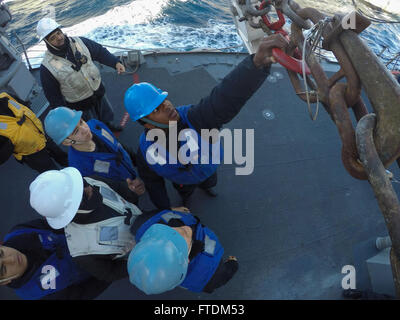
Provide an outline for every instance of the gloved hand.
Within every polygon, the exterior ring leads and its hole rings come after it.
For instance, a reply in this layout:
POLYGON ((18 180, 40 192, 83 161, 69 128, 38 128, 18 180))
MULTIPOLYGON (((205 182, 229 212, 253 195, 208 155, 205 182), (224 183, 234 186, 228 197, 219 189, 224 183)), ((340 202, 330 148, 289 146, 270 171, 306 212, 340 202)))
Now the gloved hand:
POLYGON ((146 190, 143 182, 140 178, 136 178, 133 180, 127 178, 126 181, 128 185, 128 188, 135 193, 140 196, 140 195, 144 194, 146 190))
POLYGON ((116 69, 118 74, 120 74, 125 72, 125 68, 119 61, 116 65, 116 69))
POLYGON ((254 65, 258 68, 266 67, 271 64, 276 62, 274 57, 272 55, 272 48, 279 48, 283 50, 287 47, 289 43, 287 39, 281 34, 273 34, 273 35, 266 37, 262 39, 255 55, 253 59, 254 65))

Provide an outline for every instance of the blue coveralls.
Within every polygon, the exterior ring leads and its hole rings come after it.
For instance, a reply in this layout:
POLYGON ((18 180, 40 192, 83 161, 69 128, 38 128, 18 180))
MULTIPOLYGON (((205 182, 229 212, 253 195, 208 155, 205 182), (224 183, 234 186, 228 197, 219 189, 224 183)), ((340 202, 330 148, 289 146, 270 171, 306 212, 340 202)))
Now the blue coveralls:
POLYGON ((128 177, 133 180, 137 176, 133 166, 132 161, 129 155, 106 125, 95 119, 91 119, 87 123, 91 131, 105 146, 108 152, 104 151, 85 152, 79 151, 70 146, 68 154, 69 165, 79 170, 82 176, 87 176, 98 175, 109 179, 125 181, 128 177))
MULTIPOLYGON (((254 66, 253 59, 254 55, 249 55, 233 70, 211 91, 210 95, 202 99, 198 104, 187 106, 187 123, 182 116, 178 124, 178 135, 181 130, 191 127, 201 134, 201 129, 220 129, 222 125, 232 120, 240 111, 247 101, 258 89, 269 74, 270 68, 265 68, 259 69, 254 66)), ((139 174, 145 184, 151 199, 157 208, 162 209, 166 209, 171 207, 170 201, 168 197, 165 185, 164 178, 168 178, 159 174, 146 160, 140 148, 137 153, 137 165, 139 174)), ((203 188, 205 189, 216 185, 216 173, 215 173, 201 183, 203 188)), ((180 192, 181 187, 189 192, 193 192, 195 185, 174 183, 174 187, 180 192)), ((187 197, 187 193, 181 195, 187 197)))

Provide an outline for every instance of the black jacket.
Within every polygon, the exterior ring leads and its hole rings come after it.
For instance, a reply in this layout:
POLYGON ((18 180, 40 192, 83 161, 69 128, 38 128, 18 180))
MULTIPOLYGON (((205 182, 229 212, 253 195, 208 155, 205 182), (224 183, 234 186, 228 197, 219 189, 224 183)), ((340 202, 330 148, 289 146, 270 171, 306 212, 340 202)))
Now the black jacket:
MULTIPOLYGON (((17 250, 26 255, 28 260, 28 267, 23 276, 12 281, 8 286, 9 288, 18 289, 27 283, 40 266, 47 260, 52 253, 42 248, 38 235, 35 233, 29 233, 13 237, 4 243, 3 245, 17 250)), ((43 297, 42 300, 62 300, 93 299, 102 293, 110 284, 109 282, 102 281, 93 277, 77 285, 70 286, 65 289, 43 297)), ((59 230, 53 230, 44 219, 37 219, 16 226, 11 229, 10 233, 16 230, 27 228, 31 228, 43 230, 50 230, 55 233, 60 234, 64 233, 63 229, 59 230)))
MULTIPOLYGON (((254 65, 253 60, 254 54, 247 57, 233 70, 211 91, 210 95, 204 98, 197 105, 192 105, 188 112, 188 119, 195 129, 200 133, 202 129, 220 129, 225 124, 231 121, 240 111, 247 101, 258 89, 269 74, 270 68, 257 69, 254 65)), ((171 205, 167 193, 165 185, 164 178, 155 173, 147 163, 139 147, 137 154, 137 165, 139 174, 145 185, 151 199, 157 208, 162 209, 168 209, 171 205)), ((182 121, 178 121, 178 131, 188 127, 183 125, 182 121)))
MULTIPOLYGON (((61 106, 67 106, 74 108, 76 104, 67 104, 61 92, 59 83, 47 68, 42 64, 40 67, 40 79, 46 97, 50 104, 50 108, 61 106)), ((119 59, 113 55, 105 48, 101 45, 93 41, 83 37, 79 37, 87 47, 90 53, 92 60, 113 68, 115 67, 119 59)), ((76 62, 71 48, 69 47, 67 51, 66 59, 75 64, 76 62)), ((102 96, 104 95, 105 91, 103 84, 101 84, 95 95, 102 96)), ((79 102, 79 106, 82 107, 86 105, 91 105, 91 98, 89 98, 79 102)))

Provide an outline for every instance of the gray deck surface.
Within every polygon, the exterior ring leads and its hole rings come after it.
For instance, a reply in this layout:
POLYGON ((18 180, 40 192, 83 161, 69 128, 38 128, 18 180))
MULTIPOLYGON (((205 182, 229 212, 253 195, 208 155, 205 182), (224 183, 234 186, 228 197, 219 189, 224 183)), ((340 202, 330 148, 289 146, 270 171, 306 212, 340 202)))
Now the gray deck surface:
MULTIPOLYGON (((277 65, 271 69, 283 74, 285 78, 275 83, 265 82, 258 92, 253 96, 235 119, 225 127, 234 129, 255 129, 255 168, 253 174, 246 176, 235 176, 235 164, 221 165, 218 171, 218 198, 209 198, 200 190, 196 190, 190 202, 190 210, 201 218, 201 222, 215 231, 225 248, 225 256, 236 255, 239 261, 239 271, 229 283, 212 294, 196 294, 180 288, 160 295, 146 296, 129 283, 128 279, 115 282, 101 295, 101 299, 307 299, 341 299, 342 266, 352 264, 362 272, 363 256, 356 262, 354 251, 360 244, 387 233, 383 218, 368 182, 355 180, 345 170, 341 161, 341 144, 336 127, 321 106, 317 122, 310 121, 305 104, 295 94, 283 69, 277 65), (275 117, 269 121, 263 116, 263 110, 271 110, 275 117)), ((146 63, 138 71, 140 81, 148 81, 169 92, 169 99, 176 105, 195 103, 208 94, 221 78, 243 59, 243 54, 204 54, 146 57, 146 63)), ((0 170, 0 201, 2 205, 0 232, 1 239, 13 225, 39 217, 29 206, 29 184, 37 174, 11 158, 0 170)), ((133 82, 132 75, 118 76, 105 68, 102 73, 108 96, 116 110, 116 119, 121 119, 124 112, 123 103, 124 92, 133 82)), ((135 123, 129 122, 120 136, 121 141, 136 148, 142 127, 135 123)), ((15 299, 15 294, 8 288, 0 287, 0 299, 15 299)), ((180 205, 180 198, 168 182, 169 194, 174 205, 180 205)), ((357 284, 359 288, 368 287, 365 274, 360 274, 357 284)), ((153 209, 147 195, 139 201, 144 209, 153 209)), ((390 169, 398 178, 398 168, 392 165, 390 169)))

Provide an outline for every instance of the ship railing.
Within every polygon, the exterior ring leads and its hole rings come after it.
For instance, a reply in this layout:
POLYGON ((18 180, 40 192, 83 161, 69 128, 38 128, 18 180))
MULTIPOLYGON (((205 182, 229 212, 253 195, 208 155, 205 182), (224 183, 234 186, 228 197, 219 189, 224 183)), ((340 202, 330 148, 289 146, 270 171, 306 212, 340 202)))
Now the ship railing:
MULTIPOLYGON (((164 53, 171 52, 169 53, 183 52, 187 53, 194 52, 225 52, 230 50, 241 49, 245 46, 242 44, 219 48, 195 48, 189 51, 185 51, 188 49, 185 47, 157 48, 130 48, 126 47, 114 46, 106 44, 102 44, 104 47, 117 50, 112 52, 119 56, 127 56, 128 53, 134 51, 140 51, 143 55, 151 54, 164 53)), ((16 46, 19 50, 22 59, 28 66, 30 65, 34 69, 39 67, 44 56, 46 49, 44 46, 43 49, 31 48, 27 49, 25 54, 21 53, 22 46, 16 46)))

